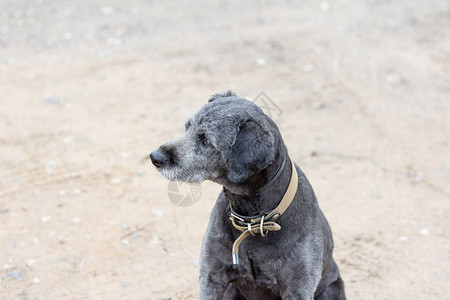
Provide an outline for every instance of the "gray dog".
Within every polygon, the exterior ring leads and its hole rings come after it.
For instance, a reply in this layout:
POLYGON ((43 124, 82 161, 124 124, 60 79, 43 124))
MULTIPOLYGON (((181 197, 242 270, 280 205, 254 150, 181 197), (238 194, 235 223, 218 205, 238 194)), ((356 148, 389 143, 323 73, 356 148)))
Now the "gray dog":
POLYGON ((172 180, 195 182, 210 180, 221 184, 223 188, 213 209, 202 247, 200 263, 200 284, 199 299, 244 299, 253 300, 276 299, 345 299, 344 284, 332 255, 333 243, 331 230, 319 206, 311 185, 301 170, 291 162, 277 126, 259 107, 249 101, 228 92, 212 96, 208 103, 187 121, 184 136, 163 145, 149 155, 152 162, 164 176, 172 180))

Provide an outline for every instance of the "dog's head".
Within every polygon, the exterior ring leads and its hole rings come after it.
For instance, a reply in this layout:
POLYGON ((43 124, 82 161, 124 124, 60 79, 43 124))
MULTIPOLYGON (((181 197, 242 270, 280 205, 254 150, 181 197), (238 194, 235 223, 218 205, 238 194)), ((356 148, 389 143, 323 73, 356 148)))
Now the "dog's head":
POLYGON ((233 183, 238 183, 261 171, 275 160, 275 137, 278 129, 268 116, 257 106, 251 102, 237 96, 231 92, 226 93, 213 95, 207 104, 202 107, 197 113, 188 119, 185 132, 182 136, 161 146, 150 154, 151 161, 165 177, 174 180, 193 182, 200 182, 206 180, 228 180, 233 183))

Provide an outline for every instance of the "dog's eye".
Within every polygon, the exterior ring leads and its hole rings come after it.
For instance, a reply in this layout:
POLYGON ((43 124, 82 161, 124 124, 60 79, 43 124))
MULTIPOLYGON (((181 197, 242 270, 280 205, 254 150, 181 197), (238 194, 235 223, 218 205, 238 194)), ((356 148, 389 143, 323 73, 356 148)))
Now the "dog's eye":
POLYGON ((204 145, 207 144, 207 138, 205 134, 203 133, 199 133, 197 136, 198 141, 204 145))

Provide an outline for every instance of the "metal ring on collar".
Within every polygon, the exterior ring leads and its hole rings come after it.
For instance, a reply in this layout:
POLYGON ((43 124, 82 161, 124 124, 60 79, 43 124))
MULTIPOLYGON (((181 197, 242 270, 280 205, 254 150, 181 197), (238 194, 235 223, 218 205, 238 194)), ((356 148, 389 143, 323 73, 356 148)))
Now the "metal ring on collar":
POLYGON ((268 236, 267 235, 268 231, 267 230, 264 234, 263 226, 264 220, 264 214, 261 219, 260 226, 260 233, 262 237, 268 236))
POLYGON ((255 235, 252 228, 252 224, 251 223, 247 223, 248 230, 251 234, 253 237, 255 235))

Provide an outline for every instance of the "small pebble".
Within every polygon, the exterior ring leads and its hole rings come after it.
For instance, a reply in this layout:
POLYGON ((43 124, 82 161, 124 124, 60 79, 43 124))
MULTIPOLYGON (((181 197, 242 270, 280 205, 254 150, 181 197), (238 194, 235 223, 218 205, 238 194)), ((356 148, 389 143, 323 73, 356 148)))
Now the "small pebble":
POLYGON ((48 97, 44 99, 44 102, 47 104, 60 104, 61 102, 62 101, 58 98, 54 97, 48 97))
POLYGON ((401 241, 407 241, 408 239, 408 237, 406 236, 402 236, 398 239, 401 241))
POLYGON ((51 220, 53 218, 50 216, 42 216, 41 218, 41 222, 47 222, 51 220))
POLYGON ((386 81, 391 82, 393 82, 397 81, 399 76, 397 75, 398 74, 388 73, 385 78, 386 78, 386 81))
POLYGON ((33 279, 33 283, 38 283, 41 281, 36 277, 34 278, 33 279))
POLYGON ((315 68, 314 65, 310 64, 307 64, 302 67, 303 72, 310 72, 314 71, 315 68))
POLYGON ((13 269, 8 275, 9 278, 18 279, 22 279, 22 275, 19 270, 15 269, 13 269))
POLYGON ((259 66, 262 66, 266 65, 266 60, 263 58, 259 58, 256 60, 256 64, 259 66))
POLYGON ((161 240, 159 236, 155 235, 152 237, 151 243, 155 245, 157 244, 161 244, 161 240))
POLYGON ((310 154, 310 156, 314 157, 319 156, 319 152, 315 150, 313 150, 310 154))
POLYGON ((122 182, 122 178, 112 178, 110 181, 110 183, 116 185, 121 183, 122 182))
POLYGON ((114 8, 107 6, 105 6, 101 8, 101 12, 106 15, 112 15, 110 14, 114 13, 114 8))
POLYGON ((76 255, 72 263, 72 264, 74 267, 78 265, 82 262, 83 257, 80 253, 79 255, 76 255))
POLYGON ((325 107, 324 103, 320 102, 314 102, 313 104, 313 108, 317 110, 321 109, 325 107))
POLYGON ((81 221, 81 218, 80 217, 76 217, 72 219, 72 222, 77 224, 78 223, 82 222, 81 221))
POLYGON ((127 245, 129 244, 129 241, 127 239, 123 239, 122 242, 122 244, 127 245))
POLYGON ((128 282, 126 282, 122 284, 122 288, 123 286, 125 288, 130 286, 130 283, 128 282))
POLYGON ((418 232, 422 235, 428 235, 429 234, 429 230, 425 228, 422 229, 418 232))
POLYGON ((140 234, 136 232, 134 232, 128 237, 133 238, 139 238, 140 236, 140 234))
POLYGON ((320 7, 320 8, 325 11, 329 10, 330 6, 330 4, 328 2, 325 1, 321 2, 320 7))
POLYGON ((164 216, 162 215, 165 213, 161 210, 157 209, 152 209, 152 213, 158 217, 164 216))
POLYGON ((26 261, 28 262, 26 263, 28 267, 30 267, 37 261, 34 259, 30 259, 26 261))
POLYGON ((74 137, 72 136, 67 136, 63 138, 64 143, 68 144, 72 142, 74 139, 74 137))
POLYGON ((125 224, 127 223, 123 224, 122 224, 121 228, 124 230, 129 230, 130 228, 129 224, 125 224))
POLYGON ((129 158, 131 156, 129 152, 122 152, 121 151, 120 156, 124 158, 129 158))

